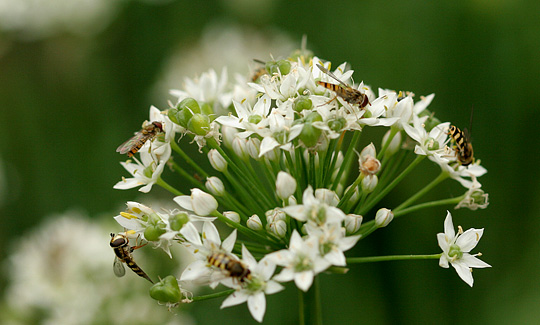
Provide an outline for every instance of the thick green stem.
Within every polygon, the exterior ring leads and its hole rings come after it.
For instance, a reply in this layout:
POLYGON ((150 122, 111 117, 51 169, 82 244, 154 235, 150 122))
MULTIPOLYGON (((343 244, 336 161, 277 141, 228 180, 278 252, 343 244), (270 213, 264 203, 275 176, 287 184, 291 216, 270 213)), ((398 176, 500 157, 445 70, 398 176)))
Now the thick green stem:
POLYGON ((422 255, 395 255, 385 256, 363 257, 356 257, 346 258, 347 264, 356 264, 374 262, 388 261, 407 260, 416 260, 435 259, 439 259, 443 253, 438 254, 422 255))
POLYGON ((311 287, 306 293, 298 289, 299 293, 299 312, 300 324, 313 324, 322 325, 322 312, 320 296, 320 289, 319 278, 320 277, 316 276, 311 287))

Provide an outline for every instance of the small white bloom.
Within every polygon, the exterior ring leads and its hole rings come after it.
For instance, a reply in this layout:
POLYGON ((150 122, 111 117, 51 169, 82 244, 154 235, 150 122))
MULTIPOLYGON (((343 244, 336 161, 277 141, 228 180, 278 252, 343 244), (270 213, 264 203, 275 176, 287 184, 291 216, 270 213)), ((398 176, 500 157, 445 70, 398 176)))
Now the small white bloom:
POLYGON ((471 210, 475 210, 479 208, 484 210, 488 206, 489 202, 488 197, 488 193, 485 193, 481 188, 481 184, 474 179, 472 185, 467 191, 465 196, 462 201, 461 200, 455 208, 456 209, 467 207, 471 210))
POLYGON ((191 196, 185 195, 174 197, 174 201, 178 204, 183 208, 194 212, 200 216, 206 216, 210 214, 216 210, 218 206, 218 203, 214 197, 210 194, 204 192, 197 188, 193 188, 195 189, 191 189, 191 196))
MULTIPOLYGON (((261 259, 258 263, 248 250, 242 244, 242 262, 247 266, 250 271, 251 280, 246 281, 246 285, 238 287, 238 285, 233 286, 238 290, 226 298, 222 303, 221 308, 225 308, 243 303, 247 301, 248 307, 253 318, 258 322, 262 322, 266 308, 266 301, 265 296, 276 293, 284 289, 282 285, 271 279, 275 269, 275 264, 268 258, 261 259)), ((223 283, 229 285, 234 282, 223 283)))
POLYGON ((314 237, 318 239, 320 255, 333 265, 340 266, 345 266, 346 264, 345 256, 343 252, 348 250, 354 246, 361 236, 353 236, 345 237, 345 228, 342 228, 341 223, 334 223, 332 224, 327 224, 323 227, 315 226, 311 224, 306 224, 306 230, 309 236, 310 237, 314 237))
POLYGON ((390 209, 382 208, 377 211, 375 218, 375 225, 379 228, 385 227, 393 220, 394 216, 390 209))
POLYGON ((469 252, 477 245, 483 234, 483 229, 476 229, 472 228, 464 232, 461 227, 458 227, 459 230, 457 234, 455 232, 450 212, 447 212, 447 216, 444 223, 444 233, 437 233, 438 243, 443 252, 438 265, 444 268, 448 268, 450 262, 462 280, 472 287, 473 283, 472 268, 484 268, 492 266, 476 258, 482 254, 471 255, 469 252))
POLYGON ((283 200, 287 199, 290 196, 295 193, 297 185, 296 181, 288 172, 280 171, 277 176, 276 183, 276 192, 278 197, 283 200))
POLYGON ((162 173, 171 153, 170 146, 166 146, 167 150, 160 156, 161 160, 158 160, 154 153, 147 150, 140 150, 140 155, 141 161, 137 160, 134 163, 129 160, 126 162, 119 162, 133 177, 131 178, 124 178, 119 182, 115 184, 113 188, 118 189, 129 189, 143 185, 145 185, 138 190, 147 194, 150 191, 152 187, 158 180, 162 173))
POLYGON ((320 225, 327 223, 341 222, 345 217, 344 211, 334 206, 331 206, 326 203, 322 202, 314 196, 312 187, 308 186, 303 195, 303 204, 289 206, 282 208, 283 211, 299 221, 310 222, 320 225))

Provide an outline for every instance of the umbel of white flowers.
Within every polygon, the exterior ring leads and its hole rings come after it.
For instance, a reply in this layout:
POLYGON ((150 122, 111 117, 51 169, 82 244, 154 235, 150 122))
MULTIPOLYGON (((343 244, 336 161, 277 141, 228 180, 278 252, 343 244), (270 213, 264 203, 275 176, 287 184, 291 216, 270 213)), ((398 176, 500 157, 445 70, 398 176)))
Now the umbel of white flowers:
POLYGON ((129 237, 143 239, 170 254, 170 246, 184 246, 196 259, 181 274, 163 278, 151 291, 152 297, 171 306, 193 300, 177 283, 191 281, 215 288, 220 284, 229 288, 212 295, 192 298, 198 300, 227 296, 222 305, 226 307, 245 302, 256 321, 262 321, 266 308, 265 296, 283 290, 282 282, 294 281, 298 289, 309 294, 318 274, 324 271, 338 275, 353 264, 398 259, 437 259, 442 267, 452 265, 467 284, 473 285, 471 269, 490 266, 470 254, 484 231, 473 229, 455 234, 449 211, 444 225, 445 233, 436 235, 442 254, 364 257, 346 256, 347 252, 365 238, 390 225, 395 218, 413 215, 421 209, 452 206, 474 210, 488 206, 488 196, 477 179, 487 172, 464 146, 471 147, 470 141, 454 143, 461 134, 447 122, 442 123, 427 108, 434 98, 433 94, 417 99, 413 93, 379 89, 375 92, 368 85, 349 83, 353 73, 344 62, 335 69, 306 50, 299 50, 286 59, 269 61, 256 68, 252 76, 237 76, 232 82, 225 71, 220 75, 211 70, 194 80, 187 79, 181 89, 170 91, 178 99, 165 111, 151 106, 149 120, 137 134, 122 146, 122 152, 139 153, 122 164, 131 175, 115 184, 116 189, 137 188, 147 194, 156 184, 174 195, 168 198, 179 206, 172 211, 128 201, 127 209, 115 218, 129 237), (441 171, 433 180, 425 174, 414 182, 425 186, 397 205, 385 205, 385 197, 420 164, 426 168, 431 164, 441 171), (436 186, 454 180, 465 188, 464 193, 429 201, 421 199, 436 186), (387 129, 385 135, 362 148, 361 141, 375 127, 387 129), (214 223, 226 224, 232 231, 222 238, 214 223), (197 144, 199 154, 187 154, 181 147, 197 144))

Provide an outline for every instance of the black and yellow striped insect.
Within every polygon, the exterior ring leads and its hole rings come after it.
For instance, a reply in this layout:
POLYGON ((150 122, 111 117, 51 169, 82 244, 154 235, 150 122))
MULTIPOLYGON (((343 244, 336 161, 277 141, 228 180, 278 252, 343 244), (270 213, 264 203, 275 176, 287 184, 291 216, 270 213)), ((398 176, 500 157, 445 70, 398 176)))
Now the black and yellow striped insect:
POLYGON ((251 280, 251 272, 247 266, 242 262, 231 255, 226 253, 220 252, 215 252, 208 255, 207 260, 210 265, 215 267, 221 270, 224 275, 232 278, 240 283, 243 283, 247 280, 251 280))
POLYGON ((368 96, 360 91, 351 87, 343 82, 332 73, 321 65, 317 64, 318 68, 326 74, 337 81, 339 85, 334 84, 322 81, 318 81, 317 83, 322 86, 336 93, 336 96, 340 97, 348 103, 353 105, 358 104, 360 108, 363 108, 370 104, 368 96))
POLYGON ((144 125, 142 129, 134 134, 135 135, 119 146, 115 151, 121 154, 126 154, 131 158, 134 154, 138 152, 143 145, 148 141, 152 141, 159 133, 163 132, 163 126, 161 122, 155 121, 144 125))
POLYGON ((111 233, 111 238, 110 245, 113 249, 116 256, 113 265, 114 274, 118 277, 121 277, 125 275, 125 269, 122 263, 126 263, 128 267, 138 275, 146 279, 153 284, 154 282, 150 278, 135 262, 133 258, 131 253, 135 250, 146 245, 147 244, 136 246, 129 246, 129 240, 126 235, 122 234, 117 234, 111 233))
POLYGON ((449 127, 448 133, 455 144, 455 149, 458 161, 462 166, 467 166, 474 162, 473 149, 471 142, 470 135, 466 128, 464 131, 453 125, 449 127))

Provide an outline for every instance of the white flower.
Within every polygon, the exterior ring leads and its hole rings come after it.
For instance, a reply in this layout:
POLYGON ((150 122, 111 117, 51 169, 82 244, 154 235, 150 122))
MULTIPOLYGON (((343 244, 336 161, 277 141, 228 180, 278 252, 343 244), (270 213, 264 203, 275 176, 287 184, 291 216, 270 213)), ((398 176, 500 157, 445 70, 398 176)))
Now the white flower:
POLYGON ((311 286, 314 276, 328 268, 331 264, 319 254, 318 238, 314 237, 310 237, 303 241, 298 232, 294 230, 291 237, 289 248, 272 253, 267 256, 278 265, 284 267, 280 273, 273 278, 277 281, 284 282, 294 280, 297 287, 306 292, 311 286))
POLYGON ((342 227, 340 223, 334 223, 332 224, 327 224, 323 227, 315 226, 312 224, 306 224, 306 230, 309 236, 312 237, 318 238, 320 254, 322 256, 333 265, 340 266, 345 266, 346 264, 345 256, 343 252, 352 248, 360 238, 362 236, 353 236, 345 237, 345 228, 342 227))
POLYGON ((171 154, 170 146, 166 146, 165 150, 158 160, 154 152, 148 152, 148 150, 139 150, 141 162, 135 158, 135 163, 133 163, 129 160, 125 162, 119 162, 133 177, 131 178, 124 178, 113 187, 116 189, 129 189, 140 186, 145 185, 138 190, 147 194, 159 178, 171 154))
POLYGON ((488 197, 488 193, 484 193, 484 192, 481 188, 481 184, 474 179, 473 178, 473 182, 471 186, 467 191, 465 197, 458 204, 455 208, 456 209, 465 207, 471 210, 475 210, 479 208, 484 209, 489 205, 488 197))
POLYGON ((413 126, 407 125, 403 125, 404 129, 409 136, 417 142, 414 152, 419 155, 424 155, 428 156, 430 160, 434 161, 442 167, 448 165, 449 161, 445 152, 445 144, 448 138, 447 130, 450 124, 449 122, 442 123, 436 126, 428 133, 424 126, 425 118, 413 117, 413 126))
POLYGON ((254 319, 261 323, 264 316, 266 308, 266 302, 265 295, 273 294, 285 289, 282 285, 270 279, 274 272, 275 268, 275 264, 271 262, 269 258, 263 258, 258 263, 248 250, 242 244, 242 261, 250 271, 251 280, 246 281, 246 284, 239 287, 237 283, 235 286, 233 281, 227 284, 233 284, 234 287, 239 289, 222 302, 221 308, 237 305, 247 301, 248 307, 254 319))
POLYGON ((477 258, 480 254, 472 255, 468 253, 477 245, 483 234, 483 229, 476 229, 472 228, 464 232, 460 226, 457 235, 455 232, 450 212, 448 212, 444 224, 444 233, 437 233, 438 244, 443 251, 439 263, 441 267, 445 268, 449 267, 448 263, 451 263, 462 280, 472 287, 473 285, 472 268, 485 268, 491 266, 477 258))
POLYGON ((337 207, 331 206, 326 203, 322 202, 314 196, 312 187, 308 186, 303 195, 303 204, 288 206, 281 209, 283 211, 299 221, 310 222, 320 225, 327 223, 341 222, 345 217, 345 213, 337 207))
POLYGON ((216 227, 212 222, 204 222, 201 235, 192 223, 188 223, 182 228, 181 233, 187 241, 183 245, 192 251, 197 260, 189 264, 183 272, 180 279, 182 281, 192 281, 198 283, 202 283, 211 282, 211 287, 215 287, 223 279, 211 278, 215 271, 208 263, 208 258, 212 253, 221 252, 227 254, 231 254, 233 248, 236 241, 236 229, 222 242, 216 227))
POLYGON ((218 206, 218 202, 216 200, 212 195, 205 192, 197 188, 192 188, 190 196, 186 195, 178 196, 173 199, 178 204, 183 208, 187 210, 195 212, 198 216, 206 216, 210 214, 216 210, 218 206))

